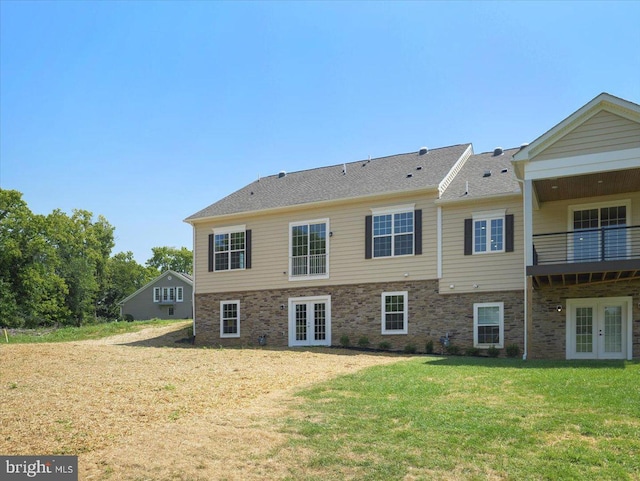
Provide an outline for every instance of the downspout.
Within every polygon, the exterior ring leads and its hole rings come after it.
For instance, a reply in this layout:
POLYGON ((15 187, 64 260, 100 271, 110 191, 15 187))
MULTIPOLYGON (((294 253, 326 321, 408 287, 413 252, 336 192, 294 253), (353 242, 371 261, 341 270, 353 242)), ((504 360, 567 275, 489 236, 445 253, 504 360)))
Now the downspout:
POLYGON ((527 255, 526 257, 528 239, 527 230, 527 223, 525 218, 527 210, 526 205, 527 197, 525 193, 526 186, 525 181, 517 178, 515 179, 522 185, 523 199, 523 208, 524 250, 525 255, 523 256, 524 272, 523 282, 524 300, 523 310, 524 316, 524 346, 522 359, 526 362, 528 355, 528 293, 527 264, 527 255))
POLYGON ((196 343, 195 342, 196 330, 195 302, 196 280, 196 230, 195 225, 192 224, 192 281, 192 318, 193 316, 192 325, 192 344, 196 343))

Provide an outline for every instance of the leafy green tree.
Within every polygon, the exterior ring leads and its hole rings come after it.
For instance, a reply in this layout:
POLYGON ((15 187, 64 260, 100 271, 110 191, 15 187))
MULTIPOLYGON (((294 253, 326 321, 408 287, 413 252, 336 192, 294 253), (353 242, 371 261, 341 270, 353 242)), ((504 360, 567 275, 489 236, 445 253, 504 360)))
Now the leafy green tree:
POLYGON ((156 268, 160 273, 170 269, 182 273, 191 274, 193 270, 192 263, 192 251, 183 246, 179 249, 172 247, 154 247, 152 250, 153 256, 146 261, 146 265, 150 267, 156 268))
POLYGON ((46 240, 47 224, 45 217, 33 214, 29 209, 20 192, 0 189, 0 310, 1 314, 0 323, 12 326, 32 326, 62 322, 68 317, 69 313, 64 301, 68 292, 65 282, 58 274, 55 268, 58 263, 57 253, 46 240))
POLYGON ((94 224, 92 214, 84 210, 74 210, 71 217, 57 209, 47 216, 48 240, 57 253, 59 261, 56 266, 56 272, 65 282, 68 288, 65 302, 70 312, 71 317, 70 322, 78 326, 88 322, 96 321, 100 291, 106 287, 105 267, 114 244, 113 237, 113 229, 102 215, 94 224))

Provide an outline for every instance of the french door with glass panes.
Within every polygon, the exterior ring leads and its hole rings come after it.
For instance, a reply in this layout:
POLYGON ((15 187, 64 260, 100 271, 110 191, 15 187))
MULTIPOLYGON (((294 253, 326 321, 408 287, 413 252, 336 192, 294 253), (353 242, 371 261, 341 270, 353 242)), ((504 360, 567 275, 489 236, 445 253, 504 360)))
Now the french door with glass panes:
POLYGON ((599 298, 597 299, 571 299, 567 301, 567 359, 626 359, 628 354, 629 324, 630 298, 599 298))
POLYGON ((314 297, 293 298, 289 298, 289 346, 331 346, 331 300, 330 296, 312 296, 314 297))

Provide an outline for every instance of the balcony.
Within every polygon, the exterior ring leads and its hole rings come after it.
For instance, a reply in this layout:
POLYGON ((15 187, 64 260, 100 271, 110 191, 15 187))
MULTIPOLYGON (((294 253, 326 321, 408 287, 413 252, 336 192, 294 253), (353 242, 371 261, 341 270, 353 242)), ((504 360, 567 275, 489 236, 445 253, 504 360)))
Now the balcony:
POLYGON ((533 266, 527 266, 527 275, 533 276, 534 287, 601 283, 633 279, 640 279, 640 226, 612 226, 596 229, 588 229, 557 233, 539 234, 533 236, 533 266))

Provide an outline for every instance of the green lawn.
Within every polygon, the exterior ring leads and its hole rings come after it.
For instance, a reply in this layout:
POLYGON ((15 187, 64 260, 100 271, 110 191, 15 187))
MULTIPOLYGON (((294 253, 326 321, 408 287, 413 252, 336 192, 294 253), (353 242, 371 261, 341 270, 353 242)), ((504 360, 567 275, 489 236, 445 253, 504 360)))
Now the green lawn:
POLYGON ((458 357, 421 357, 389 366, 374 368, 317 386, 299 394, 303 401, 298 415, 288 419, 284 430, 291 435, 290 447, 305 454, 304 460, 291 468, 291 480, 337 480, 348 479, 371 480, 492 479, 530 480, 640 479, 640 362, 554 362, 458 357))
POLYGON ((149 327, 158 327, 167 326, 178 323, 184 323, 185 319, 175 320, 164 320, 154 319, 149 321, 119 322, 111 322, 88 325, 79 327, 45 328, 27 330, 16 332, 12 330, 7 330, 7 335, 5 338, 5 332, 0 329, 0 344, 6 343, 8 338, 9 343, 63 342, 87 340, 88 339, 97 339, 124 333, 137 331, 149 327))

